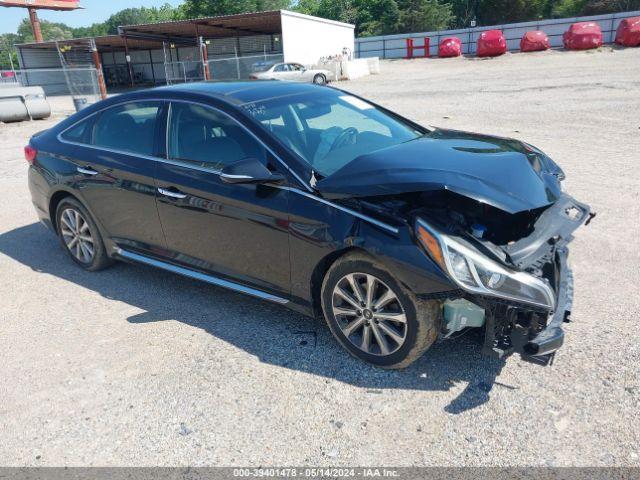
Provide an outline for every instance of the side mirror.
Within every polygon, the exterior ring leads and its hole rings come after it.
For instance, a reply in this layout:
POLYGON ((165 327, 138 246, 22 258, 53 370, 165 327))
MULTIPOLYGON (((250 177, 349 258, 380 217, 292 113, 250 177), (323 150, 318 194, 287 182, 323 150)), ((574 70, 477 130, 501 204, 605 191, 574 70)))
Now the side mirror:
POLYGON ((282 174, 268 170, 265 165, 256 158, 250 157, 231 164, 224 167, 220 174, 220 179, 226 183, 235 184, 262 184, 267 183, 278 184, 284 182, 285 178, 282 174))

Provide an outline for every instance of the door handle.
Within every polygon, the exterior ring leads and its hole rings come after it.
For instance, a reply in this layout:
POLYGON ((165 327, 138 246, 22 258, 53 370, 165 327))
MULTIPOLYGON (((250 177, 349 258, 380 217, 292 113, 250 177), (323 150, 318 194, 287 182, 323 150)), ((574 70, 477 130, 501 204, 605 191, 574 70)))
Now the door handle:
POLYGON ((77 171, 80 173, 87 175, 97 175, 99 172, 90 167, 77 167, 77 171))
POLYGON ((163 195, 173 198, 179 199, 183 199, 188 195, 186 194, 178 191, 166 189, 164 188, 157 188, 158 192, 163 195))

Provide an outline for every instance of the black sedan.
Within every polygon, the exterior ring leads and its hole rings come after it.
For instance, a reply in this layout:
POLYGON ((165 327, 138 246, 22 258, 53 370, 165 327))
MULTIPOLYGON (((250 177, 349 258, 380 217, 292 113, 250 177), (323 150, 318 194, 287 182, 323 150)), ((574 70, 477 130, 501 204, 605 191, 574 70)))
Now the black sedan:
POLYGON ((590 208, 562 192, 563 171, 540 150, 516 140, 423 127, 364 99, 337 89, 300 84, 267 82, 195 83, 120 95, 88 107, 51 129, 34 136, 25 148, 31 193, 39 218, 56 233, 71 259, 86 270, 101 270, 117 259, 143 263, 287 306, 308 315, 323 316, 338 341, 353 355, 384 368, 401 368, 412 362, 435 342, 471 328, 484 329, 484 352, 501 357, 513 352, 544 364, 563 342, 562 324, 570 318, 573 279, 567 265, 567 246, 575 229, 591 220, 590 208))

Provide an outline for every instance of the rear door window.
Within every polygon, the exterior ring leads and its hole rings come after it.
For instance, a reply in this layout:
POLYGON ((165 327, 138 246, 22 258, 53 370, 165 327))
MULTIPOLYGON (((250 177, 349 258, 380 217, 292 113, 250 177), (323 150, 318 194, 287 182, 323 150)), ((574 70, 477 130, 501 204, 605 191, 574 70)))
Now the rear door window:
POLYGON ((80 122, 66 130, 61 134, 61 138, 64 140, 77 143, 87 143, 90 139, 90 133, 91 127, 93 123, 94 117, 91 117, 80 122))
POLYGON ((147 156, 152 156, 154 148, 155 129, 162 102, 132 102, 111 108, 101 113, 93 128, 93 138, 92 145, 147 156))

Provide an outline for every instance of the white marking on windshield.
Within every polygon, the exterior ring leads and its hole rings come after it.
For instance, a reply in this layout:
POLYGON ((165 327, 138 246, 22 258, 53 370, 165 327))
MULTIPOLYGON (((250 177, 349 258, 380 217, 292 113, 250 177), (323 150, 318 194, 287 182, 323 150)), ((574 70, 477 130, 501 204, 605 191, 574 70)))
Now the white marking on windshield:
POLYGON ((361 110, 371 109, 375 108, 373 106, 362 100, 356 97, 350 96, 340 96, 339 98, 344 101, 357 108, 361 110))

